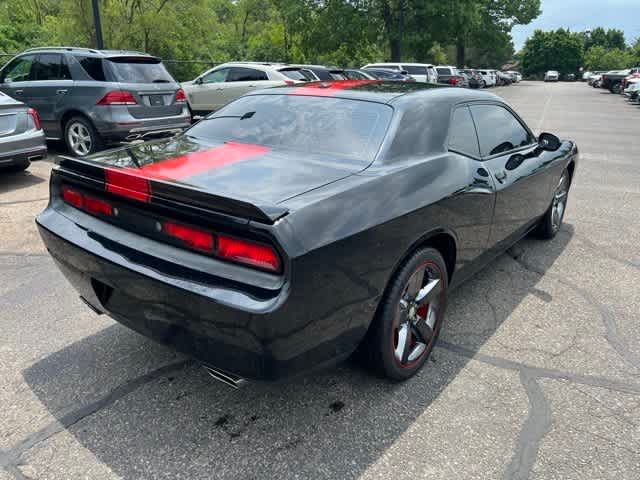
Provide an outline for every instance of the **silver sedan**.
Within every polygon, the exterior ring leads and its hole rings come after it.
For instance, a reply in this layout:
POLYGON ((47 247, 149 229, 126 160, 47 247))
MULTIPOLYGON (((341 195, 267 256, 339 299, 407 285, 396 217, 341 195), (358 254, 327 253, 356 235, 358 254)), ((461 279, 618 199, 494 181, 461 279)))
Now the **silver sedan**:
POLYGON ((0 93, 0 168, 8 167, 13 170, 23 170, 29 167, 31 161, 44 158, 47 154, 45 138, 37 111, 6 95, 0 93))

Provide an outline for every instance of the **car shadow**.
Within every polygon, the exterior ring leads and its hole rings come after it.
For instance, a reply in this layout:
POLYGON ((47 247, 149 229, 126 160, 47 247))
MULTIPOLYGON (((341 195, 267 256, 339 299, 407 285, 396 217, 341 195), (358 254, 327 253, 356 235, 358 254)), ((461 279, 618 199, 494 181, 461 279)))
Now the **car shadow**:
MULTIPOLYGON (((353 479, 360 477, 416 421, 458 375, 470 359, 438 347, 423 370, 411 380, 398 385, 374 376, 354 361, 314 375, 281 384, 252 384, 235 391, 209 378, 194 362, 181 363, 184 358, 116 324, 42 359, 22 373, 37 398, 76 440, 117 476, 124 478, 334 478, 353 479)), ((547 243, 526 237, 484 270, 451 293, 442 341, 477 352, 494 334, 528 294, 549 297, 535 286, 541 277, 526 272, 514 283, 513 274, 517 267, 510 255, 520 251, 535 254, 540 272, 548 270, 565 249, 574 234, 573 225, 565 224, 555 239, 547 243), (488 290, 503 291, 493 301, 492 309, 486 303, 488 290)), ((511 448, 504 448, 505 458, 511 458, 511 448)))
MULTIPOLYGON (((5 193, 30 187, 36 185, 47 180, 31 173, 27 170, 17 172, 8 170, 0 170, 0 196, 5 193)), ((1 202, 1 196, 0 198, 0 204, 1 202)))

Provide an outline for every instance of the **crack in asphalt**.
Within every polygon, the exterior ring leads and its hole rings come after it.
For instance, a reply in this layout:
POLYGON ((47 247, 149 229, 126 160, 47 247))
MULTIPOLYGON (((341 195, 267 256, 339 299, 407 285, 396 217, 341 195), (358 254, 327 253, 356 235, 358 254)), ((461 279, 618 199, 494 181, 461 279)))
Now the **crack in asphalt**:
MULTIPOLYGON (((25 438, 10 449, 0 452, 0 466, 13 475, 19 462, 22 455, 36 445, 69 428, 75 424, 107 407, 141 387, 165 375, 182 369, 193 362, 191 359, 178 362, 171 363, 121 384, 99 399, 66 414, 25 438)), ((24 476, 15 478, 26 478, 24 476)))
POLYGON ((512 459, 503 476, 507 480, 524 480, 528 479, 536 460, 541 441, 551 429, 553 423, 552 410, 537 379, 525 371, 520 370, 520 379, 529 400, 529 414, 523 425, 519 435, 516 448, 512 459))
POLYGON ((548 276, 554 279, 561 284, 566 286, 574 291, 595 309, 599 312, 605 329, 605 338, 611 347, 628 363, 637 369, 640 369, 640 359, 629 348, 620 336, 615 318, 609 307, 598 301, 589 291, 558 275, 544 271, 522 258, 523 252, 517 252, 513 249, 509 249, 506 254, 526 270, 541 276, 548 276))

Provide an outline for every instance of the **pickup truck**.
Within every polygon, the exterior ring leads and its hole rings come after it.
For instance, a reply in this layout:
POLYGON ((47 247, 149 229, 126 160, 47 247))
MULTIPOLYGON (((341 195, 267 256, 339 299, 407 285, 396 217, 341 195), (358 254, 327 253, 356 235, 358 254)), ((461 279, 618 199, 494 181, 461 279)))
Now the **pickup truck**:
POLYGON ((615 71, 610 71, 602 74, 601 87, 607 89, 612 93, 618 94, 622 92, 623 88, 623 80, 628 76, 640 72, 640 67, 634 67, 634 68, 625 70, 615 71))

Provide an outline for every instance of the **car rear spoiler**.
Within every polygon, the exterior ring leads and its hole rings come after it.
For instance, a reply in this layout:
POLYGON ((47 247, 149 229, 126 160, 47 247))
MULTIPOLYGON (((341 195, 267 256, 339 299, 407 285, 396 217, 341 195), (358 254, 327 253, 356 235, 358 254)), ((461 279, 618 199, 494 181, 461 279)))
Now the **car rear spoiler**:
POLYGON ((271 225, 289 213, 289 209, 273 204, 267 204, 247 198, 234 198, 218 195, 185 185, 166 180, 146 177, 139 174, 135 169, 114 167, 72 157, 66 156, 59 156, 56 174, 63 176, 75 183, 80 183, 105 190, 107 192, 146 203, 160 204, 167 203, 177 206, 189 207, 201 210, 205 210, 211 213, 228 215, 271 225))

